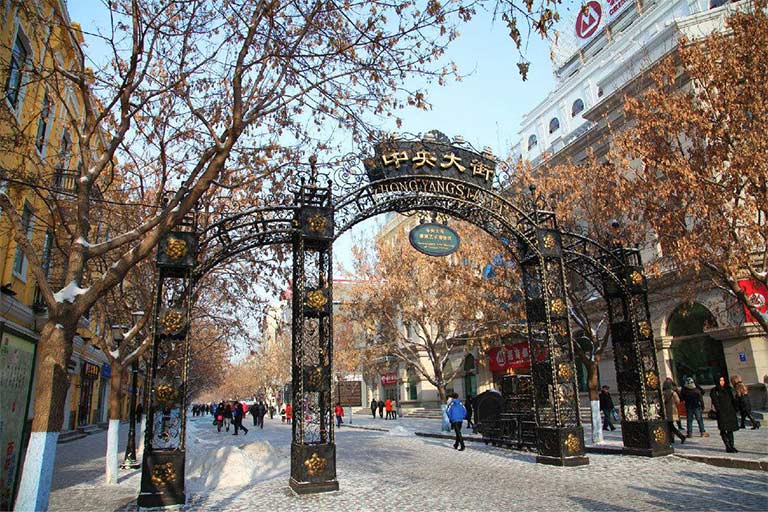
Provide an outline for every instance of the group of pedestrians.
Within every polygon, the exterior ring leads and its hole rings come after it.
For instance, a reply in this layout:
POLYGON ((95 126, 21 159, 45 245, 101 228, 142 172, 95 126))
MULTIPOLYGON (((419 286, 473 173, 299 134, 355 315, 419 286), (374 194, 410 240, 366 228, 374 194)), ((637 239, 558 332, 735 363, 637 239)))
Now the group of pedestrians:
POLYGON ((212 414, 214 418, 213 424, 217 427, 217 431, 220 433, 223 427, 227 433, 232 426, 234 429, 233 435, 238 435, 241 429, 245 436, 249 431, 243 424, 243 419, 249 408, 247 404, 238 401, 230 402, 222 401, 212 407, 212 414))
MULTIPOLYGON (((728 453, 736 453, 734 431, 746 428, 746 420, 748 419, 753 430, 760 428, 760 422, 753 418, 747 387, 739 375, 733 375, 730 380, 723 376, 718 376, 715 380, 715 385, 710 392, 711 406, 711 413, 716 420, 719 432, 728 453)), ((681 444, 693 436, 693 421, 696 420, 700 437, 708 437, 703 420, 705 390, 690 377, 686 377, 681 390, 671 378, 667 378, 662 387, 666 419, 672 436, 680 439, 681 444), (682 426, 678 407, 681 400, 684 404, 686 413, 686 433, 682 433, 682 426)), ((599 396, 601 410, 603 414, 603 430, 616 430, 612 422, 618 419, 608 386, 603 386, 599 396)))
POLYGON ((192 404, 192 412, 193 416, 201 416, 209 414, 211 409, 212 405, 206 404, 192 404))
POLYGON ((392 419, 397 419, 398 415, 397 410, 397 401, 388 398, 383 402, 380 398, 377 402, 375 398, 371 400, 370 408, 373 419, 376 419, 376 413, 378 410, 379 417, 387 420, 392 419), (386 417, 383 415, 386 410, 386 417))

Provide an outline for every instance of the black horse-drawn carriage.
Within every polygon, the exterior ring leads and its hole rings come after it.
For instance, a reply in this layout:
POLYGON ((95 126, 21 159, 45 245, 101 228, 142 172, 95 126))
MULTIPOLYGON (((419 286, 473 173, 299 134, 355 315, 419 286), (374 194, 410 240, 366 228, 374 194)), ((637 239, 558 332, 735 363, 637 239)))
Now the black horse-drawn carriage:
POLYGON ((476 431, 481 434, 486 444, 491 444, 495 446, 505 446, 518 449, 535 449, 537 441, 536 434, 536 419, 533 398, 533 384, 531 375, 505 375, 502 381, 501 392, 494 390, 487 391, 480 394, 473 400, 473 408, 475 412, 475 419, 476 431))

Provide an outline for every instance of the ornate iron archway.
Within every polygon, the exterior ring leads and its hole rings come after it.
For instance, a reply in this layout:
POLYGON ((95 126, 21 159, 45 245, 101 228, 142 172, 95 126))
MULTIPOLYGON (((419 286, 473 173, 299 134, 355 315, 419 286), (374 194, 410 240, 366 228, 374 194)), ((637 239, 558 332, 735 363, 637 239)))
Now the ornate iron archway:
POLYGON ((522 269, 535 396, 538 462, 563 466, 587 464, 579 406, 567 296, 566 269, 578 273, 604 294, 608 307, 623 418, 623 439, 626 452, 645 455, 670 454, 669 435, 663 416, 657 364, 648 308, 646 283, 637 249, 607 248, 586 237, 560 230, 555 215, 519 198, 504 195, 492 182, 494 161, 464 144, 458 145, 436 138, 415 141, 389 140, 376 146, 376 155, 366 161, 366 177, 347 175, 345 191, 334 197, 334 184, 318 185, 315 179, 301 183, 290 204, 251 210, 226 217, 208 227, 200 236, 209 249, 195 274, 200 275, 243 251, 274 244, 290 244, 293 252, 292 307, 292 401, 294 410, 290 485, 298 494, 337 490, 335 437, 332 416, 331 387, 333 352, 333 292, 332 245, 336 238, 359 222, 382 213, 421 210, 437 211, 470 222, 502 241, 517 258, 522 269))

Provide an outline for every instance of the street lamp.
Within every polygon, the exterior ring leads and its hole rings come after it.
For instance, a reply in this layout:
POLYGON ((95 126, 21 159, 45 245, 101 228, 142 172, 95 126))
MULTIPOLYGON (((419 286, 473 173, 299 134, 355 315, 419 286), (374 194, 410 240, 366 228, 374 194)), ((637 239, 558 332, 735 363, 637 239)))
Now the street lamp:
MULTIPOLYGON (((129 429, 124 461, 121 467, 125 470, 129 468, 133 469, 141 467, 141 463, 137 461, 136 452, 136 432, 135 428, 136 420, 135 414, 136 408, 136 404, 138 365, 138 357, 131 362, 131 391, 129 407, 129 429)), ((134 325, 138 323, 144 315, 144 311, 135 311, 131 313, 134 325)))

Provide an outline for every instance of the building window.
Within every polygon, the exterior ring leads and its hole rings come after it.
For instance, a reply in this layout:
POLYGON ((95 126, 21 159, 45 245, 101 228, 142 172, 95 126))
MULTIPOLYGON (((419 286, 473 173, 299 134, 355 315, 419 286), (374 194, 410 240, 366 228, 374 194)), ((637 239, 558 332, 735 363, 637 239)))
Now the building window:
POLYGON ((598 86, 597 89, 597 95, 598 97, 602 97, 603 95, 603 90, 601 86, 598 86))
MULTIPOLYGON (((13 268, 13 272, 23 279, 25 278, 27 263, 26 257, 24 255, 21 245, 17 245, 13 268)), ((32 211, 27 202, 26 204, 25 202, 21 219, 22 228, 28 239, 31 239, 32 235, 32 211)))
POLYGON ((23 68, 28 58, 29 53, 20 30, 16 37, 10 58, 10 62, 8 76, 8 80, 6 86, 6 97, 14 109, 18 109, 23 81, 23 68))
POLYGON ((559 118, 555 117, 550 120, 549 125, 549 133, 551 134, 558 130, 560 127, 559 118))
POLYGON ((528 151, 532 150, 532 148, 536 147, 538 143, 537 138, 535 134, 531 135, 528 140, 528 151))
POLYGON ((43 272, 46 277, 49 277, 50 270, 51 264, 52 250, 53 240, 53 234, 49 229, 45 236, 42 255, 42 259, 41 263, 43 272))
POLYGON ((730 2, 736 1, 734 0, 710 0, 710 9, 720 7, 730 2))
POLYGON ((38 125, 35 144, 38 151, 42 156, 46 141, 50 121, 51 111, 51 104, 48 91, 46 89, 43 100, 40 117, 38 125))
POLYGON ((574 117, 583 111, 585 107, 584 103, 582 99, 578 99, 573 103, 572 108, 572 117, 574 117))

